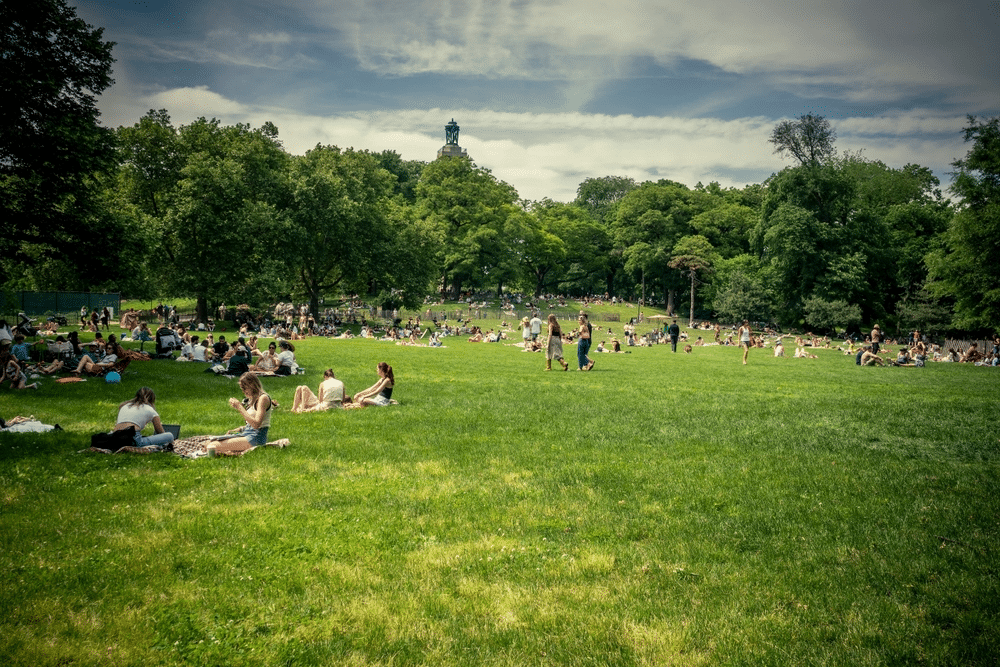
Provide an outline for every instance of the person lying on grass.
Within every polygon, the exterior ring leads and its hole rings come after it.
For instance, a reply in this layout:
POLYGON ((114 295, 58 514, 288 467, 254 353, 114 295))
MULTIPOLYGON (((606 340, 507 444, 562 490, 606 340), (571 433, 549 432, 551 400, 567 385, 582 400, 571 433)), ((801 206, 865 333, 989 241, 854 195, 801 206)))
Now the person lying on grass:
POLYGON ((291 412, 296 413, 323 411, 333 408, 340 408, 346 398, 344 383, 336 379, 333 369, 327 369, 324 373, 324 379, 320 384, 318 390, 318 396, 312 392, 308 386, 302 385, 296 388, 292 406, 291 412))

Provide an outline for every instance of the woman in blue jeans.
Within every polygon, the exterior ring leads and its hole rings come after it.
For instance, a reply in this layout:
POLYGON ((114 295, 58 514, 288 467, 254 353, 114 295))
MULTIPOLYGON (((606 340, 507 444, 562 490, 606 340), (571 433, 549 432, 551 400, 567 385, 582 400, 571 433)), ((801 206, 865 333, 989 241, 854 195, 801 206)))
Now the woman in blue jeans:
POLYGON ((135 447, 154 447, 159 448, 172 442, 174 438, 173 434, 164 431, 160 418, 155 408, 155 394, 150 387, 142 387, 136 393, 135 398, 120 404, 114 432, 131 428, 135 428, 135 447), (154 434, 149 436, 142 436, 141 432, 151 422, 153 426, 154 434))
POLYGON ((578 318, 579 326, 577 346, 578 358, 578 371, 588 371, 593 368, 594 362, 588 358, 588 353, 591 346, 591 328, 586 316, 582 314, 578 318))

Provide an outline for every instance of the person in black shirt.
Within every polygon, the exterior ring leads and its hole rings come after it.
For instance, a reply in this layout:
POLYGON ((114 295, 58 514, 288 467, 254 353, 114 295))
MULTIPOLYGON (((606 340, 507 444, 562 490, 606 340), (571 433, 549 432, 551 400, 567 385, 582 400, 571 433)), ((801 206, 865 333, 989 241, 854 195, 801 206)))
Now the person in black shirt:
POLYGON ((668 326, 667 332, 670 338, 672 350, 672 352, 676 353, 678 340, 680 334, 680 330, 676 319, 674 319, 669 327, 668 326))

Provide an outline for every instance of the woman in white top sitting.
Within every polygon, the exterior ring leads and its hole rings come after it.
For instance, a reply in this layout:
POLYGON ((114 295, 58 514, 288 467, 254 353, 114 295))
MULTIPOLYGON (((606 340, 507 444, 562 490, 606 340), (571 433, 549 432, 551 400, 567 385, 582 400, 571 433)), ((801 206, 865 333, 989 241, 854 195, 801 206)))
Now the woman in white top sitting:
POLYGON ((260 353, 260 357, 255 365, 250 370, 262 372, 273 372, 277 367, 276 343, 270 342, 266 350, 260 353))
POLYGON ((297 364, 294 355, 294 348, 291 343, 283 340, 278 344, 282 351, 275 357, 278 364, 274 374, 281 375, 289 375, 294 374, 297 370, 297 364))
POLYGON ((135 398, 120 404, 116 422, 113 431, 125 430, 131 428, 135 428, 135 447, 161 447, 172 442, 174 438, 173 434, 164 431, 159 415, 155 408, 155 394, 150 387, 142 387, 136 393, 135 398), (154 434, 150 436, 142 436, 141 431, 152 422, 154 434))
POLYGON ((294 413, 320 411, 341 407, 345 397, 345 387, 342 381, 336 379, 333 369, 327 369, 324 373, 324 380, 319 384, 318 396, 312 392, 308 386, 302 385, 296 389, 291 410, 294 413))

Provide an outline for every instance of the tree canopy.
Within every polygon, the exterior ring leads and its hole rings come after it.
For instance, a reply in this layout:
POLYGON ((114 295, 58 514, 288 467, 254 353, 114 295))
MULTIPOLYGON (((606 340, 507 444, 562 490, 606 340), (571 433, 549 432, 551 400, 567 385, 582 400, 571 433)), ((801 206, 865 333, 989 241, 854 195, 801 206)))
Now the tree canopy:
MULTIPOLYGON (((95 97, 111 85, 112 43, 103 40, 103 29, 87 26, 63 0, 39 0, 30 2, 0 2, 0 132, 0 257, 0 279, 6 283, 11 262, 23 262, 35 266, 57 259, 64 266, 87 260, 93 249, 84 242, 110 221, 104 216, 100 202, 94 200, 95 176, 115 166, 111 131, 100 126, 95 97)), ((33 274, 36 279, 45 272, 33 274)))

